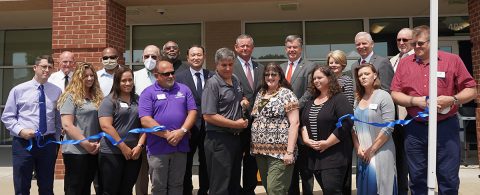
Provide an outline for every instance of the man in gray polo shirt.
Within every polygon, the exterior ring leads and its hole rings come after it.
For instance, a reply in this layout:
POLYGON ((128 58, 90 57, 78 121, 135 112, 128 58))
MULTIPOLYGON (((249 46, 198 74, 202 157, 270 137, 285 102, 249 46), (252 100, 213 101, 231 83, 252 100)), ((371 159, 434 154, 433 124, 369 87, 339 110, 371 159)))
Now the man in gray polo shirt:
POLYGON ((215 53, 216 73, 205 83, 205 88, 202 94, 202 113, 206 123, 205 154, 207 161, 207 168, 210 184, 210 188, 209 193, 219 195, 234 195, 239 193, 240 182, 241 160, 242 155, 241 146, 241 139, 239 134, 248 124, 248 120, 242 118, 242 107, 248 107, 248 100, 243 96, 243 92, 238 78, 233 73, 233 69, 235 54, 230 50, 226 48, 221 48, 215 53))

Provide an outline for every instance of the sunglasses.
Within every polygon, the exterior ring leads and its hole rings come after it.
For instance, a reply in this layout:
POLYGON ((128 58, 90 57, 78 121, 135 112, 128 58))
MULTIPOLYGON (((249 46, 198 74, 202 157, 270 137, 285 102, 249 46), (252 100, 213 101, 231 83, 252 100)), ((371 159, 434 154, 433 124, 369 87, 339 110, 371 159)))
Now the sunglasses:
POLYGON ((425 43, 429 42, 429 40, 427 41, 419 41, 413 42, 412 41, 411 46, 416 47, 418 45, 420 47, 422 47, 425 43))
POLYGON ((103 56, 102 59, 104 60, 113 59, 111 60, 116 59, 117 59, 117 56, 103 56))
POLYGON ((275 77, 279 75, 278 73, 266 73, 265 72, 264 77, 268 77, 266 78, 271 77, 275 77))
POLYGON ((402 42, 407 42, 412 39, 401 38, 398 38, 397 40, 396 38, 397 42, 401 42, 404 41, 402 42))
POLYGON ((175 71, 170 71, 172 72, 156 73, 158 74, 165 77, 172 76, 174 76, 175 71))
POLYGON ((157 56, 155 55, 144 55, 143 58, 146 59, 151 58, 155 60, 157 60, 157 56))

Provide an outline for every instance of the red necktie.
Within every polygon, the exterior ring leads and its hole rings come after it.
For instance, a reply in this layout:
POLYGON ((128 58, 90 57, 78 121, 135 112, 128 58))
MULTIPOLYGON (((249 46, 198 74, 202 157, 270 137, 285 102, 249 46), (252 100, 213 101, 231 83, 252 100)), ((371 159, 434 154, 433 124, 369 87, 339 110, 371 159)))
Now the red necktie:
POLYGON ((361 62, 361 64, 365 64, 366 62, 367 61, 363 59, 361 62))
POLYGON ((293 70, 293 65, 294 65, 292 61, 289 66, 288 72, 287 73, 286 80, 290 83, 293 70))
POLYGON ((247 79, 252 90, 253 88, 254 90, 254 83, 253 78, 251 72, 250 66, 248 62, 245 62, 246 69, 246 73, 247 79))

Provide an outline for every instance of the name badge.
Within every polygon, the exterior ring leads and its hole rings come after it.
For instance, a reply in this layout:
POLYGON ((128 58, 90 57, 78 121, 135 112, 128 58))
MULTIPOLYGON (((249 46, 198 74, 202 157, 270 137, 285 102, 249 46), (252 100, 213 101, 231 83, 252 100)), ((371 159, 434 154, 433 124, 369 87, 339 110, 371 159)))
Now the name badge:
POLYGON ((157 98, 158 100, 162 100, 166 99, 166 95, 164 94, 157 94, 157 98))
POLYGON ((369 109, 374 110, 376 110, 378 106, 378 104, 370 104, 369 107, 369 109))
POLYGON ((120 102, 120 107, 124 108, 128 108, 129 107, 127 103, 120 102))
POLYGON ((437 78, 445 78, 445 72, 437 72, 437 78))

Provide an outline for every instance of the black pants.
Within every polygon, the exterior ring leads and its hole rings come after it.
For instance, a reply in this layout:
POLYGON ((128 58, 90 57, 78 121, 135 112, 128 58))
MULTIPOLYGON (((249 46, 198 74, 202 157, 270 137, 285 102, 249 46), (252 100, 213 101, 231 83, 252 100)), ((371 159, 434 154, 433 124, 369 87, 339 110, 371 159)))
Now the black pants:
POLYGON ((404 146, 405 136, 404 127, 399 125, 396 125, 393 132, 392 137, 395 145, 396 159, 397 180, 398 188, 398 194, 401 195, 407 195, 408 193, 408 167, 405 155, 405 150, 404 146))
POLYGON ((302 180, 302 187, 303 195, 312 195, 313 193, 313 189, 314 185, 313 184, 313 172, 309 169, 308 168, 308 150, 307 146, 306 146, 302 144, 297 144, 298 148, 298 153, 297 159, 294 165, 294 170, 292 175, 292 179, 289 190, 288 194, 291 195, 300 195, 299 182, 300 177, 302 180))
POLYGON ((192 173, 193 159, 194 155, 198 147, 199 173, 199 186, 198 195, 207 195, 209 188, 209 182, 207 172, 206 160, 205 155, 204 146, 205 134, 205 130, 203 126, 200 130, 195 125, 191 130, 191 136, 189 141, 190 151, 187 155, 187 165, 184 178, 184 182, 183 187, 184 187, 183 194, 186 195, 192 195, 193 188, 192 177, 192 173))
POLYGON ((133 187, 137 179, 141 164, 141 158, 134 160, 126 160, 122 154, 115 154, 99 153, 99 171, 102 179, 103 189, 103 195, 132 195, 133 187))
POLYGON ((92 181, 93 181, 98 168, 98 155, 82 154, 63 154, 63 158, 65 167, 64 190, 66 195, 90 195, 92 181))
POLYGON ((241 164, 241 140, 240 136, 225 132, 217 132, 207 131, 204 145, 205 147, 205 153, 209 180, 210 185, 209 194, 220 195, 238 195, 240 190, 241 164))
POLYGON ((248 128, 244 130, 241 134, 243 159, 242 158, 243 166, 243 170, 242 185, 241 194, 244 195, 255 195, 255 189, 257 185, 257 173, 258 169, 255 157, 251 155, 250 155, 251 133, 251 126, 248 127, 248 128))
POLYGON ((318 170, 314 172, 315 177, 317 180, 322 189, 324 195, 342 195, 345 187, 345 179, 347 175, 349 168, 351 171, 351 167, 341 167, 337 168, 334 168, 322 170, 318 170))

